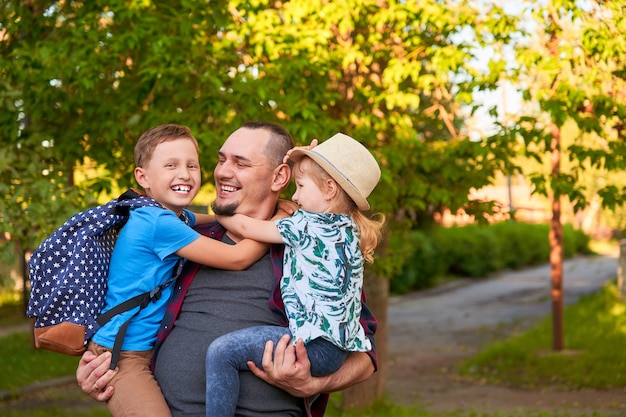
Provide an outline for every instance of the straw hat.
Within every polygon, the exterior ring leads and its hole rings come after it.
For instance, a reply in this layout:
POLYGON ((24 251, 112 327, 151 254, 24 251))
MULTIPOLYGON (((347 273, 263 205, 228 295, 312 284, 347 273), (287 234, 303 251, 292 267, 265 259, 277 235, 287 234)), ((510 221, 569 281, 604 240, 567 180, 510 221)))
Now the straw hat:
POLYGON ((370 207, 367 198, 379 181, 381 173, 380 169, 374 157, 363 145, 351 137, 341 133, 337 134, 310 150, 295 149, 290 153, 289 158, 295 161, 305 156, 310 157, 326 171, 354 201, 359 209, 367 211, 370 207))

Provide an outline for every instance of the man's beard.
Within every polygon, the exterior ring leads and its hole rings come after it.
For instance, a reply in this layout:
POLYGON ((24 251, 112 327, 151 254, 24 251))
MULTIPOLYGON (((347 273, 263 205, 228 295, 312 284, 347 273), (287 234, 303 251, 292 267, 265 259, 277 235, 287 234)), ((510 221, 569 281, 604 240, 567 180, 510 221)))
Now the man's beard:
POLYGON ((217 215, 230 216, 234 215, 238 206, 238 204, 236 203, 225 205, 218 206, 215 201, 214 201, 211 206, 213 212, 217 215))

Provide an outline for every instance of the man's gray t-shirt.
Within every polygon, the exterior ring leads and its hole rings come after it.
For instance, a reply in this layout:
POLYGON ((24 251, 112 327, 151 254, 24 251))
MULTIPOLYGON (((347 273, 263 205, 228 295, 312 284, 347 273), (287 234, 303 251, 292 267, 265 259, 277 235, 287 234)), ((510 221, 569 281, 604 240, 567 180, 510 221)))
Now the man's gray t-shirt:
MULTIPOLYGON (((154 374, 170 407, 173 417, 191 416, 206 417, 205 402, 205 357, 208 346, 215 338, 232 331, 259 325, 280 325, 277 314, 269 310, 268 302, 275 281, 270 255, 266 255, 246 271, 226 271, 203 267, 194 277, 172 331, 159 350, 154 374)), ((304 416, 303 401, 262 381, 248 371, 241 371, 240 376, 240 394, 236 413, 237 417, 279 416, 304 416)))

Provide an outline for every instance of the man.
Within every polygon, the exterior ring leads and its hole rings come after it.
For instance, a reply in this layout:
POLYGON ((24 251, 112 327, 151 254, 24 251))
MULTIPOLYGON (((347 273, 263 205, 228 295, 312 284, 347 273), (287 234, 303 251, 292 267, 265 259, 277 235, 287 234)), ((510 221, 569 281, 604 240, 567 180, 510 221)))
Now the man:
MULTIPOLYGON (((250 326, 287 324, 277 283, 282 272, 282 245, 272 247, 269 253, 246 271, 222 271, 190 263, 177 284, 157 342, 154 374, 174 416, 205 416, 205 385, 204 358, 209 344, 217 337, 231 331, 250 326)), ((287 339, 281 339, 273 353, 269 342, 264 357, 262 370, 252 365, 251 372, 242 372, 237 416, 323 416, 328 396, 321 395, 314 401, 309 401, 318 394, 340 390, 367 379, 376 369, 376 350, 369 353, 353 353, 339 371, 326 377, 311 377, 305 346, 299 344, 294 348, 287 339)), ((282 159, 293 144, 290 135, 281 127, 272 123, 250 122, 232 133, 219 151, 219 160, 214 172, 217 196, 213 208, 216 213, 224 215, 241 213, 266 220, 273 215, 280 194, 290 181, 290 168, 282 159)), ((77 379, 83 390, 97 400, 106 401, 113 393, 112 387, 105 387, 113 374, 108 369, 108 356, 95 357, 86 353, 81 360, 77 372, 77 379)), ((217 223, 197 230, 208 236, 232 243, 239 237, 230 235, 217 223)), ((361 322, 372 342, 377 322, 364 305, 361 322)))

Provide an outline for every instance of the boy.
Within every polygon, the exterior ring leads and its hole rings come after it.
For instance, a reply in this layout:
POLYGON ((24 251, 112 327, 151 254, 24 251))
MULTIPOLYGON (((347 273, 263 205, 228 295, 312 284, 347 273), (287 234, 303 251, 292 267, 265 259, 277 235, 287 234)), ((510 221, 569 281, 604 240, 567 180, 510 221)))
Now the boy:
MULTIPOLYGON (((142 207, 133 209, 117 240, 110 263, 106 305, 103 312, 136 295, 153 289, 167 281, 172 275, 173 269, 180 258, 222 269, 240 270, 245 269, 261 257, 269 249, 267 245, 248 240, 235 245, 229 245, 201 235, 189 226, 214 221, 214 216, 193 213, 183 208, 189 205, 199 190, 201 182, 198 144, 187 127, 169 124, 155 127, 143 133, 135 146, 135 179, 149 197, 157 201, 162 207, 142 207)), ((170 411, 150 370, 150 363, 157 332, 172 291, 173 284, 163 289, 161 298, 151 303, 132 318, 125 335, 117 373, 111 383, 115 388, 115 393, 108 402, 108 407, 113 416, 170 416, 170 411)), ((118 331, 124 322, 138 310, 134 309, 116 316, 97 331, 89 345, 89 351, 99 354, 112 349, 118 331)))

